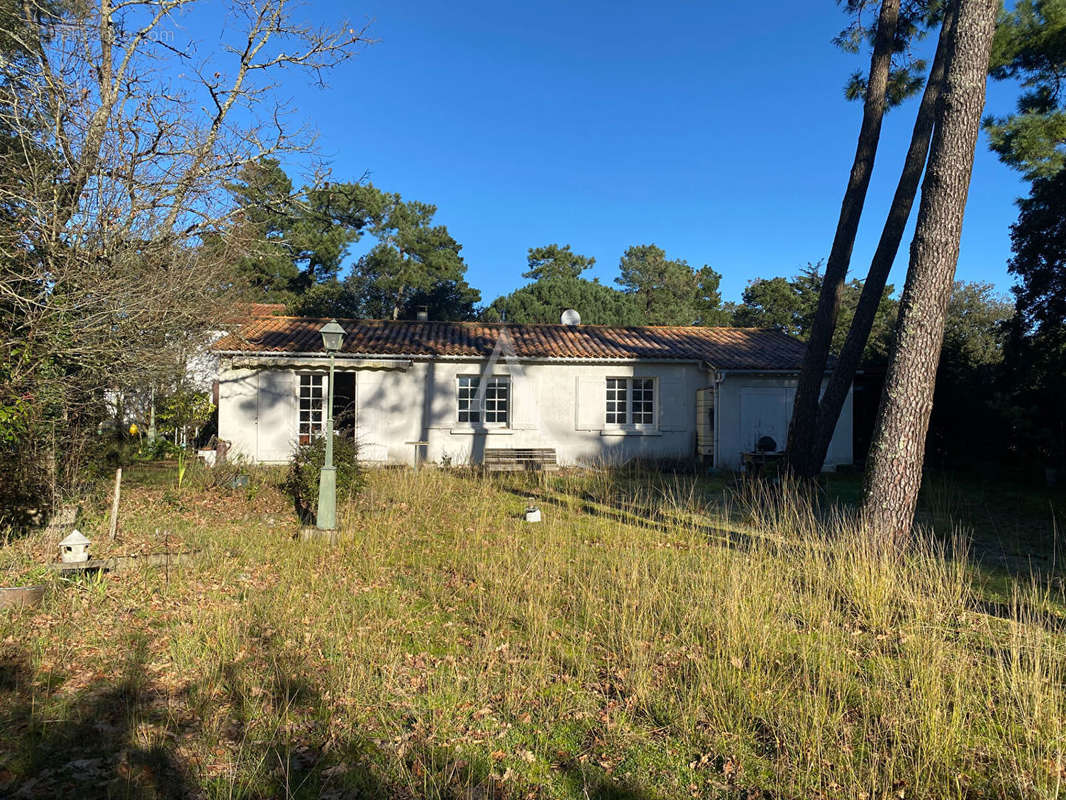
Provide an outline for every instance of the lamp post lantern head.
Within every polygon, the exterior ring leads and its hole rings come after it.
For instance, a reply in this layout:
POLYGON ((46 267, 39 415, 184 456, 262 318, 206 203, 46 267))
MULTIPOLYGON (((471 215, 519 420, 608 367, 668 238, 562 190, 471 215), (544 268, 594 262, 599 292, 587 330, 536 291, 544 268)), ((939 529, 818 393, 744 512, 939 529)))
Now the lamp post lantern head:
POLYGON ((322 336, 324 349, 330 352, 336 352, 341 348, 345 332, 343 328, 334 319, 321 328, 320 332, 322 336))

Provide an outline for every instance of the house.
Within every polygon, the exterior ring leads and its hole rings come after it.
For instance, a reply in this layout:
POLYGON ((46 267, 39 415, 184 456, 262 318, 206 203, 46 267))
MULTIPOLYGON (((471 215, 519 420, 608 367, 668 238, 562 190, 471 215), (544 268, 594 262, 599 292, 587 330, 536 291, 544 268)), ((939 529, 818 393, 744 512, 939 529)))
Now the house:
MULTIPOLYGON (((219 356, 212 345, 227 335, 227 329, 209 330, 190 342, 182 341, 169 343, 166 352, 172 360, 173 370, 160 373, 170 377, 156 380, 154 386, 127 388, 112 387, 104 390, 104 403, 108 413, 102 426, 110 427, 120 421, 119 427, 125 430, 130 423, 137 423, 151 441, 156 435, 156 391, 171 393, 179 383, 181 388, 210 395, 214 406, 218 405, 218 392, 219 356)), ((278 303, 242 303, 230 307, 220 318, 225 326, 241 326, 263 317, 284 314, 286 305, 278 303)), ((189 428, 194 428, 193 439, 199 434, 199 425, 173 430, 174 442, 184 444, 189 428)))
MULTIPOLYGON (((194 390, 212 393, 212 402, 218 405, 218 390, 217 381, 219 370, 219 355, 211 345, 226 336, 227 330, 213 330, 206 333, 207 348, 194 351, 187 359, 185 366, 185 382, 194 390)), ((222 317, 225 324, 231 326, 242 326, 261 318, 285 314, 285 305, 280 303, 244 303, 234 307, 222 317)))
MULTIPOLYGON (((739 468, 744 451, 783 449, 804 343, 777 330, 716 327, 613 327, 590 325, 526 325, 445 322, 340 320, 347 334, 336 358, 334 409, 337 430, 356 437, 362 459, 370 463, 411 464, 417 459, 438 463, 481 463, 486 451, 552 448, 559 464, 620 463, 633 458, 687 458, 698 456, 717 467, 739 468)), ((295 446, 323 431, 328 360, 319 331, 328 320, 267 315, 253 320, 213 345, 219 359, 219 438, 229 441, 232 452, 261 463, 287 462, 295 446)), ((849 395, 829 450, 827 467, 850 463, 852 458, 852 403, 849 395)))

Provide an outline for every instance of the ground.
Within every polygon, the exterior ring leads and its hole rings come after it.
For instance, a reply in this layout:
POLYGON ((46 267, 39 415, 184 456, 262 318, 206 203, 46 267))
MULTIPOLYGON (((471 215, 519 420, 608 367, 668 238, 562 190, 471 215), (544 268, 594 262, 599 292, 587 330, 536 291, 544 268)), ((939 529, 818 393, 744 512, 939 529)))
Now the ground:
POLYGON ((0 546, 0 584, 45 583, 49 590, 39 611, 0 612, 0 795, 101 797, 720 798, 1052 798, 1066 790, 1066 643, 1053 494, 935 482, 926 489, 922 520, 939 530, 904 554, 877 549, 856 527, 846 506, 858 484, 841 477, 812 501, 772 486, 635 469, 487 478, 463 471, 372 470, 362 491, 340 504, 344 533, 339 544, 299 541, 292 503, 279 492, 277 472, 248 469, 248 484, 234 489, 233 474, 192 469, 178 489, 175 466, 162 464, 128 470, 119 541, 107 541, 107 495, 87 499, 79 523, 98 555, 169 551, 195 554, 183 564, 64 579, 40 566, 55 559, 53 538, 40 531, 0 546), (521 513, 530 502, 543 508, 543 523, 527 524, 521 513))

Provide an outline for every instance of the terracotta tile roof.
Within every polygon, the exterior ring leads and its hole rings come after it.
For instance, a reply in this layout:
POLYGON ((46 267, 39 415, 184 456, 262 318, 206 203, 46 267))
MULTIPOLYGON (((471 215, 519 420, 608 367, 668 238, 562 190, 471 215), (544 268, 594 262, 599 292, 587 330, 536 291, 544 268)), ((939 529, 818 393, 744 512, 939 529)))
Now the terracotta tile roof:
MULTIPOLYGON (((535 325, 408 321, 338 320, 346 331, 342 353, 370 356, 440 357, 489 357, 502 330, 506 328, 516 356, 523 359, 591 359, 701 360, 721 369, 797 370, 806 347, 800 340, 773 329, 663 326, 629 327, 546 324, 535 325)), ((320 331, 327 319, 273 316, 253 319, 238 332, 226 336, 214 345, 215 350, 231 352, 278 353, 323 353, 320 331)))

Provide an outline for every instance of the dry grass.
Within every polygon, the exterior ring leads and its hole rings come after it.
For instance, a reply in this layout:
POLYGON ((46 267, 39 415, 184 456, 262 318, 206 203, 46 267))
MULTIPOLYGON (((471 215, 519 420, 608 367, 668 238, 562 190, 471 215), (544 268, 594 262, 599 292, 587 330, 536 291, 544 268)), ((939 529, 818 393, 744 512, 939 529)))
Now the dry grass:
MULTIPOLYGON (((768 489, 734 496, 729 509, 700 481, 602 471, 487 481, 457 473, 390 471, 373 472, 367 489, 343 508, 346 539, 339 547, 294 541, 291 509, 262 474, 244 491, 191 487, 181 494, 154 481, 129 492, 123 549, 160 549, 156 528, 169 529, 172 548, 203 551, 193 566, 70 581, 53 578, 41 613, 0 615, 0 794, 139 797, 244 797, 889 798, 1053 798, 1066 791, 1066 645, 1054 607, 1063 597, 1033 583, 1016 585, 1012 602, 994 608, 981 601, 963 547, 922 543, 904 556, 877 550, 839 511, 816 516, 809 505, 768 489), (544 508, 544 523, 528 526, 518 516, 531 496, 544 508)), ((0 548, 0 583, 32 576, 54 544, 30 537, 0 548)), ((87 523, 103 531, 105 498, 97 499, 87 523)))

